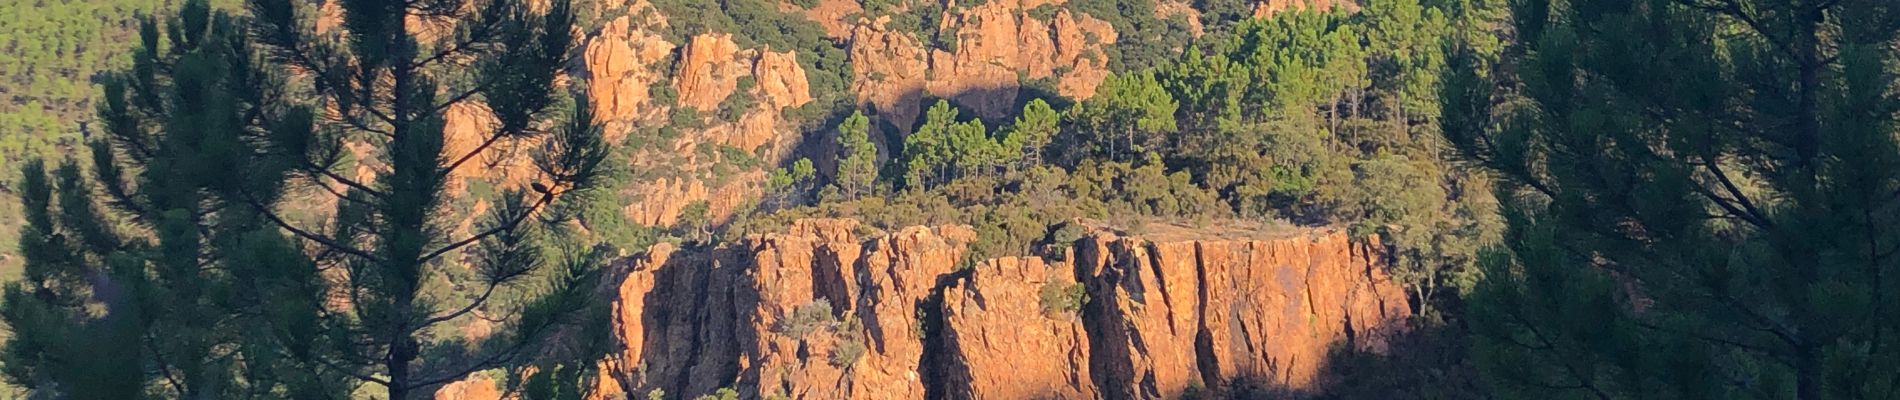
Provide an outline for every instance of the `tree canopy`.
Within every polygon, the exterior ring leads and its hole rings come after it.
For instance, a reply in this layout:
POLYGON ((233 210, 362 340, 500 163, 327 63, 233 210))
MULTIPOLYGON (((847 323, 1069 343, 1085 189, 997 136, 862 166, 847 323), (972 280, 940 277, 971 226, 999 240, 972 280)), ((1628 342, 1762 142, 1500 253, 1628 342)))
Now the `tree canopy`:
POLYGON ((1895 356, 1895 240, 1891 229, 1900 182, 1900 147, 1896 147, 1895 48, 1900 22, 1892 1, 1782 1, 1660 2, 1527 0, 1513 4, 1516 39, 1504 58, 1507 74, 1480 74, 1469 56, 1459 57, 1445 84, 1444 131, 1463 153, 1506 178, 1499 193, 1510 228, 1501 246, 1482 255, 1485 277, 1471 298, 1478 361, 1499 392, 1529 398, 1891 398, 1899 388, 1900 358, 1895 356))

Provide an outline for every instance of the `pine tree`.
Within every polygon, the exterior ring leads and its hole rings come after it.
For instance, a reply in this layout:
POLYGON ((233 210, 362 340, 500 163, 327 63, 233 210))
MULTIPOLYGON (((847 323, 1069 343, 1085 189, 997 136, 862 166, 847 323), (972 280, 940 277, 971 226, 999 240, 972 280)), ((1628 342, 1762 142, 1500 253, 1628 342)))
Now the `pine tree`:
POLYGON ((1009 127, 1003 141, 1005 151, 1013 150, 1020 153, 1008 156, 1019 160, 1013 169, 1020 170, 1042 164, 1042 155, 1058 130, 1060 115, 1043 99, 1034 99, 1025 105, 1021 113, 1009 127))
POLYGON ((766 207, 773 209, 793 206, 799 204, 810 191, 816 173, 814 165, 809 158, 801 158, 788 167, 776 169, 768 175, 764 202, 766 207))
POLYGON ((949 181, 952 177, 954 162, 960 149, 954 146, 958 134, 962 131, 958 122, 959 109, 940 99, 928 109, 922 122, 904 141, 902 148, 903 183, 905 188, 919 190, 928 189, 949 181))
POLYGON ((1479 363, 1496 387, 1527 398, 1893 398, 1900 390, 1900 322, 1895 229, 1900 188, 1900 144, 1896 143, 1895 61, 1900 9, 1885 0, 1527 1, 1513 4, 1515 45, 1505 52, 1508 76, 1478 74, 1470 55, 1454 59, 1443 96, 1445 133, 1464 153, 1508 179, 1500 190, 1509 227, 1503 246, 1482 258, 1486 276, 1470 299, 1479 363), (1518 87, 1522 97, 1492 91, 1497 86, 1518 87))
POLYGON ((1175 132, 1177 128, 1175 117, 1179 105, 1157 79, 1153 72, 1141 72, 1109 77, 1104 80, 1094 97, 1077 105, 1066 114, 1068 126, 1063 130, 1065 147, 1064 162, 1072 166, 1083 158, 1091 157, 1113 161, 1135 162, 1146 159, 1148 152, 1161 151, 1163 135, 1175 132))
POLYGON ((0 314, 13 330, 4 355, 8 378, 39 393, 62 398, 332 398, 349 394, 341 373, 311 370, 299 352, 319 340, 300 322, 315 314, 325 295, 325 280, 288 239, 245 202, 247 198, 272 203, 281 195, 286 168, 263 157, 272 120, 294 126, 311 118, 306 110, 282 107, 276 100, 280 80, 257 65, 241 20, 211 11, 204 1, 189 1, 162 26, 153 18, 144 18, 132 69, 104 75, 105 95, 98 108, 106 136, 90 142, 93 175, 88 180, 75 162, 62 163, 50 181, 37 161, 26 166, 22 193, 28 221, 21 247, 26 257, 25 279, 8 284, 0 314))
POLYGON ((312 352, 322 367, 386 389, 389 399, 421 397, 434 387, 485 369, 521 365, 573 352, 574 347, 548 341, 580 312, 587 311, 600 252, 576 249, 546 257, 536 243, 537 232, 566 218, 548 206, 559 198, 592 189, 606 151, 585 96, 575 93, 572 104, 563 108, 559 76, 575 45, 572 2, 515 0, 343 1, 340 33, 313 33, 296 0, 251 0, 249 4, 259 37, 280 69, 302 72, 300 92, 317 100, 311 107, 324 111, 313 127, 273 130, 273 144, 300 182, 319 188, 336 200, 327 224, 306 224, 284 217, 282 208, 256 198, 249 203, 274 223, 319 251, 317 261, 336 274, 349 307, 310 315, 333 340, 312 352), (463 217, 443 212, 450 172, 482 160, 507 157, 505 150, 530 147, 535 174, 525 188, 507 189, 467 235, 454 235, 449 227, 463 217), (468 150, 446 151, 444 125, 451 106, 485 110, 495 123, 468 150), (474 345, 433 339, 445 325, 474 318, 475 313, 503 323, 499 332, 474 345), (368 147, 363 164, 368 176, 340 173, 346 146, 368 147), (473 292, 474 296, 432 295, 426 287, 447 282, 473 292), (467 258, 472 266, 452 265, 452 258, 467 258))
POLYGON ((841 154, 834 179, 835 190, 845 199, 855 199, 871 193, 875 187, 879 168, 877 148, 869 136, 870 127, 869 120, 862 112, 855 112, 837 127, 838 138, 841 154))

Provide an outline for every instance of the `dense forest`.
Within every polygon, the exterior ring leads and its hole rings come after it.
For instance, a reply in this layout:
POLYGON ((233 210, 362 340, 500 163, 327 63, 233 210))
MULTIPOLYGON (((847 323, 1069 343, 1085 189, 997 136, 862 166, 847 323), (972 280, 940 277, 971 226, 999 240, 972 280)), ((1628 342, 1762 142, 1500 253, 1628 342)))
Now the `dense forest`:
MULTIPOLYGON (((0 300, 7 333, 0 370, 28 398, 428 398, 444 385, 478 375, 500 376, 505 391, 525 399, 595 399, 612 341, 606 267, 661 242, 712 249, 818 217, 852 218, 888 232, 915 225, 968 224, 976 235, 959 265, 1006 256, 1056 257, 1082 237, 1083 220, 1138 237, 1148 221, 1209 228, 1262 222, 1295 227, 1336 227, 1385 251, 1384 269, 1404 290, 1407 332, 1379 353, 1341 347, 1316 398, 1655 398, 1900 399, 1899 236, 1889 229, 1900 213, 1900 5, 1886 0, 1363 0, 1260 11, 1270 2, 1130 0, 1035 2, 1026 19, 1102 21, 1122 38, 1083 53, 1108 71, 1087 96, 1062 96, 1055 79, 1022 78, 1006 116, 987 115, 964 97, 923 95, 917 110, 878 109, 861 96, 863 59, 813 16, 839 0, 638 1, 639 7, 570 0, 338 1, 332 31, 319 30, 320 8, 302 1, 172 2, 31 0, 0 7, 0 94, 0 193, 2 265, 20 269, 0 300), (782 154, 676 140, 755 120, 760 80, 743 77, 714 110, 686 107, 677 88, 655 84, 649 96, 666 112, 622 137, 609 132, 577 60, 593 32, 618 17, 659 12, 658 40, 681 44, 707 33, 730 34, 737 48, 791 51, 811 101, 772 112, 807 141, 782 154), (655 176, 722 181, 754 171, 766 178, 728 217, 713 216, 711 199, 693 201, 665 224, 629 221, 629 187, 655 176), (533 178, 514 186, 459 176, 507 151, 533 178), (719 161, 705 176, 641 169, 647 157, 685 151, 719 161), (447 134, 464 106, 493 116, 475 141, 447 134)), ((971 38, 947 17, 987 1, 862 0, 847 15, 946 55, 971 38)), ((1280 399, 1278 394, 1214 382, 1193 396, 1280 399)), ((1056 308, 1082 309, 1088 296, 1058 291, 1056 308)), ((702 398, 774 397, 725 389, 702 398)))

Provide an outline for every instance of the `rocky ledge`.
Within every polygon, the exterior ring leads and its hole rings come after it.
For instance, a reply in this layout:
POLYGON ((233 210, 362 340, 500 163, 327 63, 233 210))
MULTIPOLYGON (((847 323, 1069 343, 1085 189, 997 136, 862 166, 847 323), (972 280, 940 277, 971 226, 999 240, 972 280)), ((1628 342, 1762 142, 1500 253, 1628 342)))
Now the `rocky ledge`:
POLYGON ((621 265, 614 311, 616 338, 622 351, 604 360, 598 398, 642 397, 658 388, 670 398, 690 398, 733 387, 746 399, 1155 399, 1244 388, 1298 391, 1314 382, 1329 351, 1340 347, 1376 351, 1408 310, 1401 290, 1385 276, 1377 244, 1352 240, 1341 230, 1300 230, 1268 238, 1184 232, 1129 237, 1098 228, 1055 256, 963 260, 974 232, 966 226, 916 227, 862 237, 856 220, 805 220, 782 233, 760 235, 720 248, 685 250, 664 243, 621 265))

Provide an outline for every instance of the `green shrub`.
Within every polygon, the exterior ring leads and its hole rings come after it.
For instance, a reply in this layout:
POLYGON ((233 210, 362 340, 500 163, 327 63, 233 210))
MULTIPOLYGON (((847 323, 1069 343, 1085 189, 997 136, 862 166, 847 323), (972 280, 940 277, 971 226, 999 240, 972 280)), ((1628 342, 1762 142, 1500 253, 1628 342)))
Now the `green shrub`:
POLYGON ((668 121, 668 126, 674 128, 681 130, 696 130, 706 128, 706 122, 703 114, 698 110, 689 106, 679 106, 673 108, 668 121))
POLYGON ((835 366, 847 368, 855 364, 867 350, 865 339, 861 325, 855 317, 847 317, 843 322, 834 327, 834 331, 838 334, 839 338, 829 357, 829 362, 835 366))
POLYGON ((860 359, 867 349, 866 345, 862 339, 848 340, 840 341, 831 355, 829 360, 832 365, 840 367, 849 367, 853 365, 860 359))
POLYGON ((1039 293, 1039 303, 1044 316, 1053 319, 1064 319, 1074 317, 1088 300, 1085 286, 1080 283, 1071 283, 1052 281, 1044 284, 1039 293))
POLYGON ((1049 232, 1047 239, 1046 252, 1051 255, 1066 260, 1068 250, 1087 234, 1087 230, 1080 224, 1072 222, 1062 222, 1049 232))
POLYGON ((1038 21, 1046 23, 1050 22, 1060 8, 1054 4, 1042 4, 1028 11, 1027 14, 1032 18, 1038 21))
POLYGON ((678 94, 677 89, 673 87, 672 82, 668 80, 657 80, 648 86, 648 90, 651 100, 655 105, 663 107, 675 107, 678 103, 678 94))
POLYGON ((736 90, 720 103, 718 114, 722 120, 730 123, 737 122, 756 105, 757 101, 755 94, 748 90, 736 90))
POLYGON ((739 393, 734 388, 720 388, 715 393, 697 397, 695 400, 739 400, 739 393))
POLYGON ((784 317, 779 323, 777 329, 778 333, 796 338, 803 338, 814 331, 831 327, 839 322, 833 314, 833 307, 827 299, 817 299, 795 308, 790 316, 784 317))

